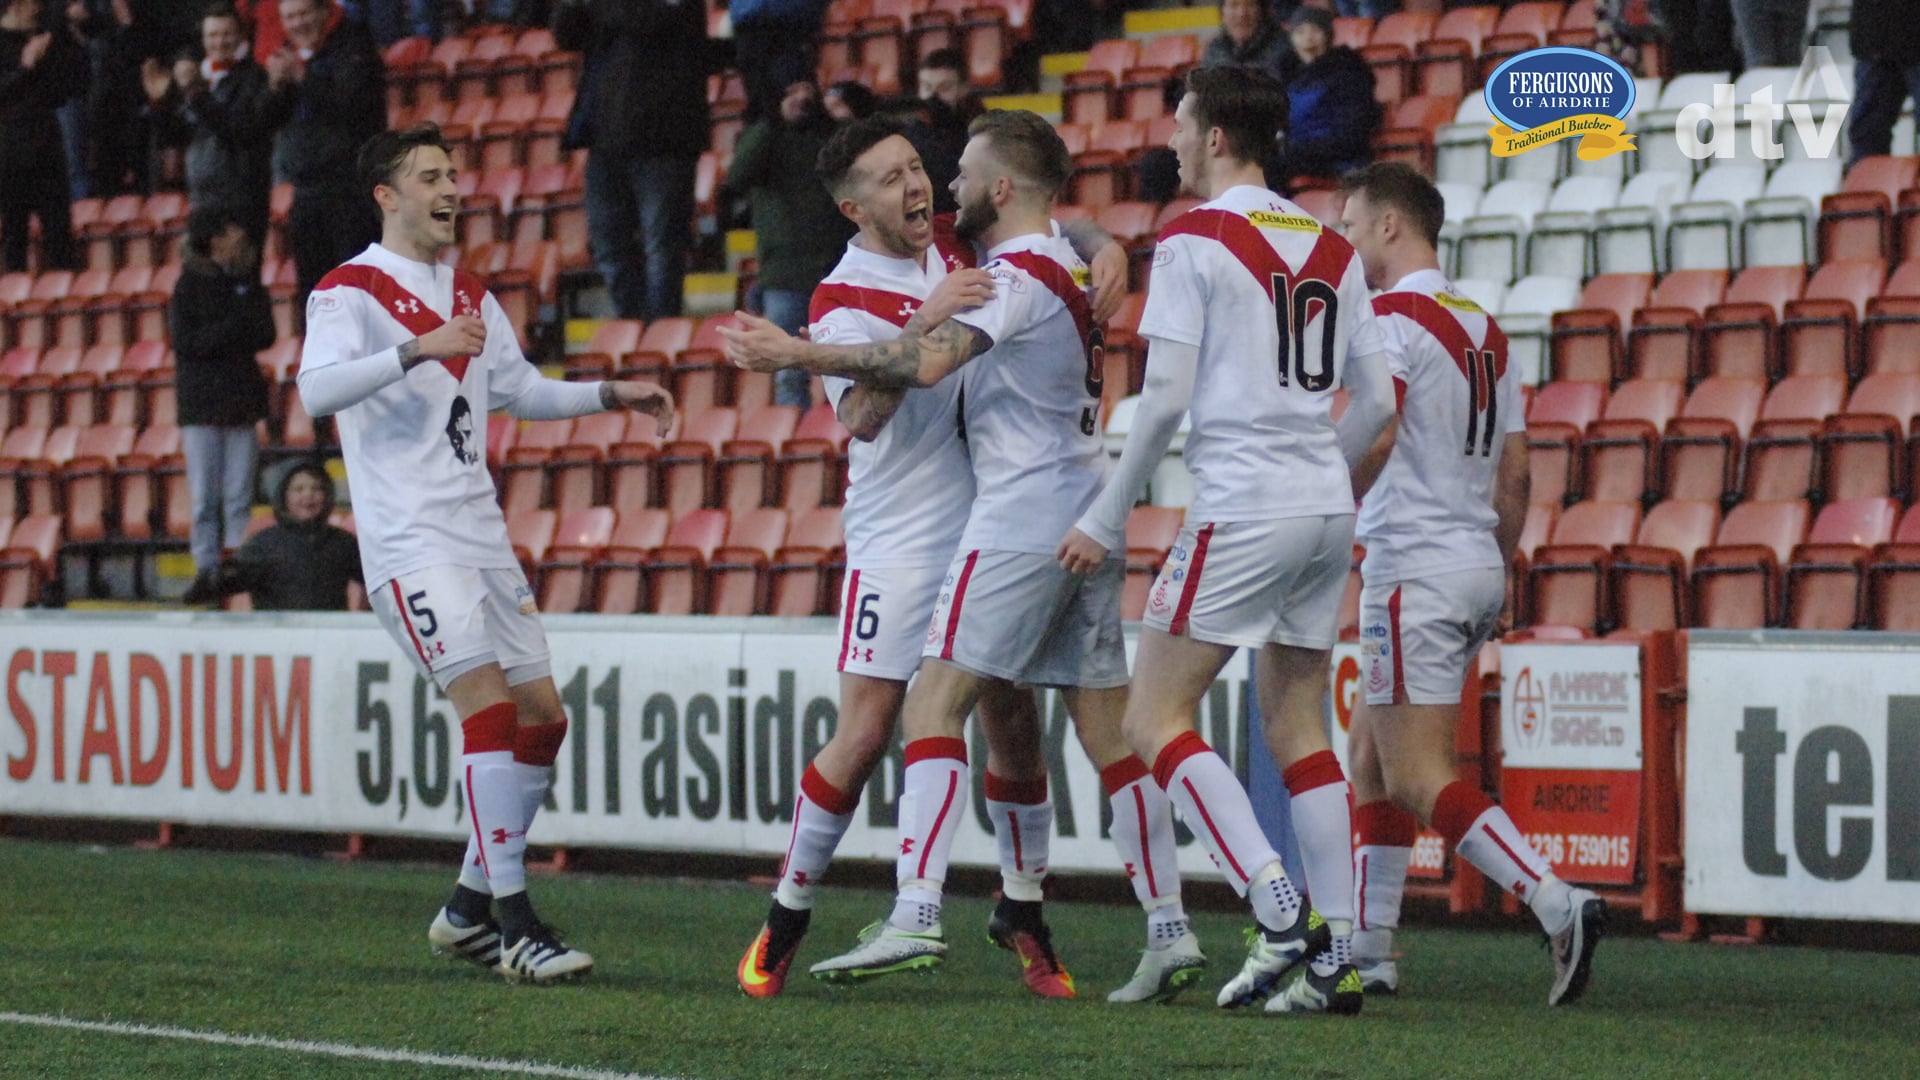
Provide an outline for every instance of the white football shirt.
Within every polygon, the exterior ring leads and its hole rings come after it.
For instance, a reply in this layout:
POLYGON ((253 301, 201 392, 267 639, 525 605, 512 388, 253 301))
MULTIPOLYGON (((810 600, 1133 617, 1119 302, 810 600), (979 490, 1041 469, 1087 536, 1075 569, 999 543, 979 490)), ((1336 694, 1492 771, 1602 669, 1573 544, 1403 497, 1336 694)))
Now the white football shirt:
POLYGON ((1097 427, 1103 373, 1098 334, 1085 293, 1087 270, 1066 239, 1041 233, 1011 239, 989 251, 983 268, 994 277, 995 299, 954 319, 991 337, 993 346, 963 369, 963 415, 977 492, 960 546, 966 549, 1051 554, 1104 484, 1109 464, 1097 427))
MULTIPOLYGON (((933 387, 908 389, 899 408, 874 441, 849 444, 849 489, 842 513, 850 566, 874 568, 945 565, 957 547, 974 493, 974 478, 960 431, 959 401, 961 380, 956 374, 933 387)), ((894 339, 955 262, 936 249, 926 253, 924 268, 914 260, 894 258, 860 247, 856 237, 832 272, 813 293, 810 317, 812 341, 833 345, 854 345, 894 339)), ((823 382, 835 408, 854 382, 829 376, 823 382)))
POLYGON ((1391 582, 1419 576, 1504 565, 1493 534, 1499 520, 1492 503, 1505 437, 1526 430, 1517 368, 1509 363, 1506 338, 1492 317, 1460 293, 1442 272, 1429 268, 1411 274, 1373 300, 1379 328, 1391 355, 1404 356, 1405 370, 1393 372, 1406 386, 1395 446, 1376 483, 1365 498, 1355 531, 1368 550, 1362 573, 1371 582, 1391 582))
POLYGON ((1293 203, 1265 189, 1243 184, 1171 221, 1160 234, 1139 332, 1143 337, 1198 347, 1199 354, 1184 456, 1196 484, 1188 521, 1227 522, 1352 513, 1352 486, 1331 413, 1334 393, 1349 379, 1349 365, 1383 350, 1368 301, 1363 268, 1351 245, 1293 203))
POLYGON ((479 314, 486 324, 487 344, 478 357, 422 363, 366 398, 334 414, 345 461, 363 566, 370 591, 402 574, 438 564, 480 569, 517 567, 486 462, 487 413, 523 395, 542 376, 522 355, 509 317, 476 278, 449 268, 404 258, 376 244, 324 277, 309 299, 301 369, 305 372, 394 349, 457 314, 479 314))

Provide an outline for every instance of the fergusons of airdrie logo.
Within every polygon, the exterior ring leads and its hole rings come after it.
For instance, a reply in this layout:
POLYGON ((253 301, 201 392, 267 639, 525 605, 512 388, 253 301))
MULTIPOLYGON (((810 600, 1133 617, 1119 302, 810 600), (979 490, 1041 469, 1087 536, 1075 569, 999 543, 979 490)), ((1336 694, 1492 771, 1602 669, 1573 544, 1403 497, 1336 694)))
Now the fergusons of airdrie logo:
POLYGON ((1510 58, 1497 67, 1484 85, 1485 102, 1499 123, 1490 132, 1493 156, 1510 157, 1570 138, 1580 139, 1575 154, 1583 161, 1597 161, 1636 147, 1624 123, 1636 99, 1636 86, 1629 72, 1615 60, 1589 50, 1567 47, 1535 49, 1510 58))

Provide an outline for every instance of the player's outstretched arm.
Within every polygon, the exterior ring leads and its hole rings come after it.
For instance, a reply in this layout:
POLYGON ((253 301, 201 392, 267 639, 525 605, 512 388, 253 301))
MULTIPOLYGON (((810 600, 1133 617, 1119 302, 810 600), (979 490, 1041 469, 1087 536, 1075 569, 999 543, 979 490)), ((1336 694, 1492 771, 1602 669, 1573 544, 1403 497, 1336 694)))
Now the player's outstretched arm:
POLYGON ((1103 324, 1118 311, 1127 293, 1128 261, 1124 248, 1105 230, 1092 220, 1060 223, 1061 233, 1070 243, 1079 257, 1088 264, 1092 289, 1091 303, 1094 322, 1103 324))
POLYGON ((729 359, 744 370, 767 372, 797 367, 814 374, 839 376, 875 386, 902 389, 914 386, 931 386, 992 346, 991 338, 975 329, 949 321, 922 334, 904 335, 891 341, 852 346, 825 345, 793 337, 763 318, 740 312, 741 327, 721 327, 729 359))
POLYGON ((1127 517, 1168 447, 1191 403, 1199 357, 1199 346, 1157 338, 1151 340, 1143 393, 1114 474, 1075 527, 1064 537, 1055 555, 1065 570, 1076 573, 1091 572, 1123 543, 1127 517))

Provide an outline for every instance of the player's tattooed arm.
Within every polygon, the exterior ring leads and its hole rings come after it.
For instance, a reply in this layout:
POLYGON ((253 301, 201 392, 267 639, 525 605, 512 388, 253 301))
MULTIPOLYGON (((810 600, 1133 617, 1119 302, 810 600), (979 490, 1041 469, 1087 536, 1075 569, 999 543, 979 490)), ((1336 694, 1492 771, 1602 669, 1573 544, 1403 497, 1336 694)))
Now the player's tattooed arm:
POLYGON ((855 439, 865 442, 874 441, 904 401, 906 390, 866 386, 856 384, 841 397, 836 412, 838 418, 855 439))
POLYGON ((420 355, 420 347, 419 338, 408 341, 400 345, 397 350, 400 364, 402 370, 410 370, 426 359, 420 355))
POLYGON ((722 327, 720 333, 728 343, 728 356, 736 365, 753 372, 798 368, 813 374, 840 376, 872 386, 897 389, 932 385, 992 346, 988 335, 957 322, 946 322, 921 334, 905 334, 891 341, 854 346, 825 345, 792 337, 761 318, 742 314, 740 327, 722 327))

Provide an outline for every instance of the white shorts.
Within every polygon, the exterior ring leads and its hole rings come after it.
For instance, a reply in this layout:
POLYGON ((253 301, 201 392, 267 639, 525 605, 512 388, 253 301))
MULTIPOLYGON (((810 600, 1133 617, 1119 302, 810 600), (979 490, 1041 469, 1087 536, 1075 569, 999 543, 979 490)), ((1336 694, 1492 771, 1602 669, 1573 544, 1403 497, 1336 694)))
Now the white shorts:
POLYGON ((1506 577, 1500 568, 1481 568, 1381 584, 1366 583, 1362 589, 1360 623, 1367 704, 1451 705, 1460 702, 1467 670, 1490 635, 1504 603, 1506 577))
POLYGON ((443 564, 411 572, 369 589, 369 603, 384 628, 420 670, 444 690, 461 675, 491 662, 500 664, 511 686, 550 675, 550 655, 531 590, 521 569, 476 569, 443 564))
POLYGON ((1258 648, 1270 643, 1317 650, 1330 649, 1336 640, 1340 607, 1352 561, 1354 516, 1339 515, 1222 523, 1189 523, 1180 533, 1149 596, 1143 623, 1170 634, 1218 645, 1258 648))
POLYGON ((932 616, 948 568, 944 565, 905 567, 864 568, 850 565, 844 579, 841 602, 841 643, 837 670, 870 677, 899 681, 909 680, 920 664, 924 629, 932 616))
POLYGON ((1112 558, 1087 576, 1067 572, 1052 555, 977 550, 959 552, 944 579, 926 635, 923 655, 946 661, 975 674, 1032 686, 1108 689, 1125 686, 1129 681, 1119 607, 1125 560, 1112 558))

